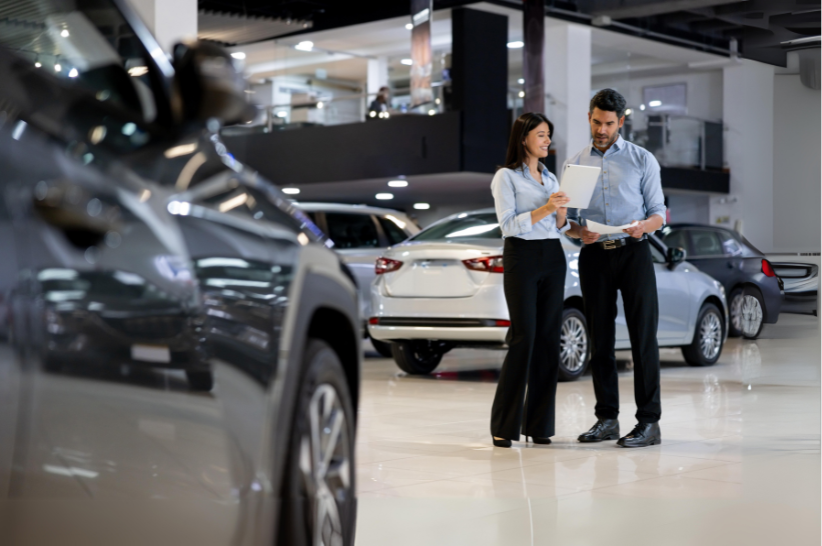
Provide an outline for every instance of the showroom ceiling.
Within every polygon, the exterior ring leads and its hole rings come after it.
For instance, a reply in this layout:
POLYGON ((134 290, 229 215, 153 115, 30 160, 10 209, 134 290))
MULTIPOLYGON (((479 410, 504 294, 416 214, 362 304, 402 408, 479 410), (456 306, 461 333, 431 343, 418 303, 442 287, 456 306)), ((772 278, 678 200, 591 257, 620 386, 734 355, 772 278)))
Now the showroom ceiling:
MULTIPOLYGON (((786 64, 785 57, 787 50, 819 46, 820 24, 820 0, 546 0, 546 13, 551 17, 600 26, 607 29, 710 52, 730 54, 736 40, 738 50, 743 57, 782 66, 786 64)), ((244 44, 310 30, 316 31, 409 15, 410 0, 360 0, 348 2, 337 0, 199 0, 201 19, 208 18, 207 25, 201 24, 203 37, 229 45, 244 44)), ((434 0, 435 10, 474 3, 466 0, 434 0)), ((493 4, 509 7, 521 7, 522 0, 491 0, 493 4)))

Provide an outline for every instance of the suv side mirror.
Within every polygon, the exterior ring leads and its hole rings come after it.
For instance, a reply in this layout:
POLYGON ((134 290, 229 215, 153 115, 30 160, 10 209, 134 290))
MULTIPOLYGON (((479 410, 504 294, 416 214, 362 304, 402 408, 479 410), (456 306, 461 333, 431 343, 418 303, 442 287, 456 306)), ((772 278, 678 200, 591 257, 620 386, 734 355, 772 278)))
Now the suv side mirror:
POLYGON ((678 264, 684 261, 687 255, 687 251, 682 248, 674 247, 668 247, 667 252, 666 259, 669 265, 669 268, 673 268, 678 264))
POLYGON ((175 45, 173 51, 173 62, 176 74, 174 81, 174 104, 177 121, 183 123, 205 123, 211 119, 216 119, 225 125, 248 122, 254 119, 256 108, 246 100, 246 84, 242 74, 235 69, 231 57, 223 48, 211 43, 200 41, 192 41, 175 45))

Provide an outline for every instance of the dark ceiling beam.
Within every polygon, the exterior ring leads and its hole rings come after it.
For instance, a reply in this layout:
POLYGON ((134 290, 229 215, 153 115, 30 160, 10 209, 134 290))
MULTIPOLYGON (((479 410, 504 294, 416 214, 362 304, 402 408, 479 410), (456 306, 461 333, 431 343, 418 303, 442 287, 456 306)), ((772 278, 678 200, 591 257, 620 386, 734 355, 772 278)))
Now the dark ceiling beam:
POLYGON ((579 0, 579 6, 588 13, 594 16, 607 16, 613 19, 622 19, 647 17, 687 10, 711 7, 737 2, 737 0, 579 0))

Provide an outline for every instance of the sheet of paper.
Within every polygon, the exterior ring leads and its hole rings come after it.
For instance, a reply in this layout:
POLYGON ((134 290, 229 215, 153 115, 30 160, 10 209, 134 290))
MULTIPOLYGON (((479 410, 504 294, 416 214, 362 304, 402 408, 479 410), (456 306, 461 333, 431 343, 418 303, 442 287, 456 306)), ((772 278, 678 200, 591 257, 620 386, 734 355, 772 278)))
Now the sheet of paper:
POLYGON ((562 174, 562 178, 560 186, 560 191, 564 192, 571 200, 566 206, 570 208, 585 209, 589 206, 601 169, 596 167, 573 165, 568 165, 562 174))
POLYGON ((624 234, 623 230, 636 224, 636 222, 629 224, 618 226, 610 226, 601 224, 590 220, 586 220, 586 226, 589 231, 602 235, 617 234, 624 234))

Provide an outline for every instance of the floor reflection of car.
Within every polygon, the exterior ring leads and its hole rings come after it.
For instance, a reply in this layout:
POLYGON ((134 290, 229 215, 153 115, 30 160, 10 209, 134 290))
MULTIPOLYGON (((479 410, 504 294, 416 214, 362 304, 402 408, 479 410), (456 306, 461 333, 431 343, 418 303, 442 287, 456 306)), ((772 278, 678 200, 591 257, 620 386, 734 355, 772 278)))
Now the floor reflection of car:
MULTIPOLYGON (((444 353, 455 347, 504 347, 510 322, 503 290, 502 236, 494 210, 488 209, 451 216, 427 228, 403 244, 388 249, 375 265, 379 277, 372 285, 372 316, 368 319, 371 337, 392 343, 393 356, 400 368, 409 373, 428 373, 436 368, 444 353)), ((682 260, 682 252, 667 248, 654 237, 650 239, 658 286, 660 314, 658 337, 660 346, 679 346, 688 364, 699 366, 711 365, 719 358, 726 336, 727 313, 724 291, 720 284, 682 260)), ((568 264, 565 286, 565 304, 561 341, 561 380, 574 380, 584 373, 589 357, 589 341, 578 278, 578 242, 565 238, 563 242, 568 264)), ((618 349, 630 348, 630 344, 621 298, 619 298, 616 336, 618 349)))
POLYGON ((749 339, 758 337, 765 323, 776 323, 782 306, 783 298, 783 283, 764 254, 752 245, 745 237, 734 231, 718 227, 687 224, 671 224, 661 229, 661 237, 666 246, 683 248, 687 253, 687 260, 695 265, 700 270, 721 282, 728 295, 730 320, 729 331, 730 336, 743 336, 749 339))
POLYGON ((353 544, 356 513, 354 445, 360 369, 360 322, 356 286, 320 229, 269 182, 235 161, 218 136, 221 124, 243 123, 251 115, 243 80, 226 51, 205 41, 180 44, 167 56, 125 1, 22 0, 0 5, 0 245, 0 287, 9 336, 0 336, 0 492, 16 501, 13 519, 0 509, 0 544, 290 545, 353 544))
MULTIPOLYGON (((358 205, 319 203, 297 203, 298 207, 309 215, 334 243, 334 248, 341 256, 344 262, 351 270, 357 281, 360 298, 360 307, 361 317, 370 317, 370 286, 375 277, 374 263, 387 247, 399 244, 420 231, 417 225, 403 213, 396 210, 358 205)), ((386 357, 391 357, 390 345, 372 339, 372 343, 376 350, 386 357)), ((367 335, 367 329, 364 324, 363 329, 367 335)))
POLYGON ((55 371, 78 360, 81 365, 105 365, 115 362, 131 365, 183 369, 193 389, 211 391, 213 380, 203 345, 197 340, 202 334, 202 320, 194 310, 187 309, 161 289, 136 274, 124 271, 79 271, 74 269, 50 268, 39 271, 28 283, 21 283, 19 296, 28 291, 36 306, 42 306, 43 323, 41 330, 45 337, 40 344, 43 362, 48 370, 55 371))

